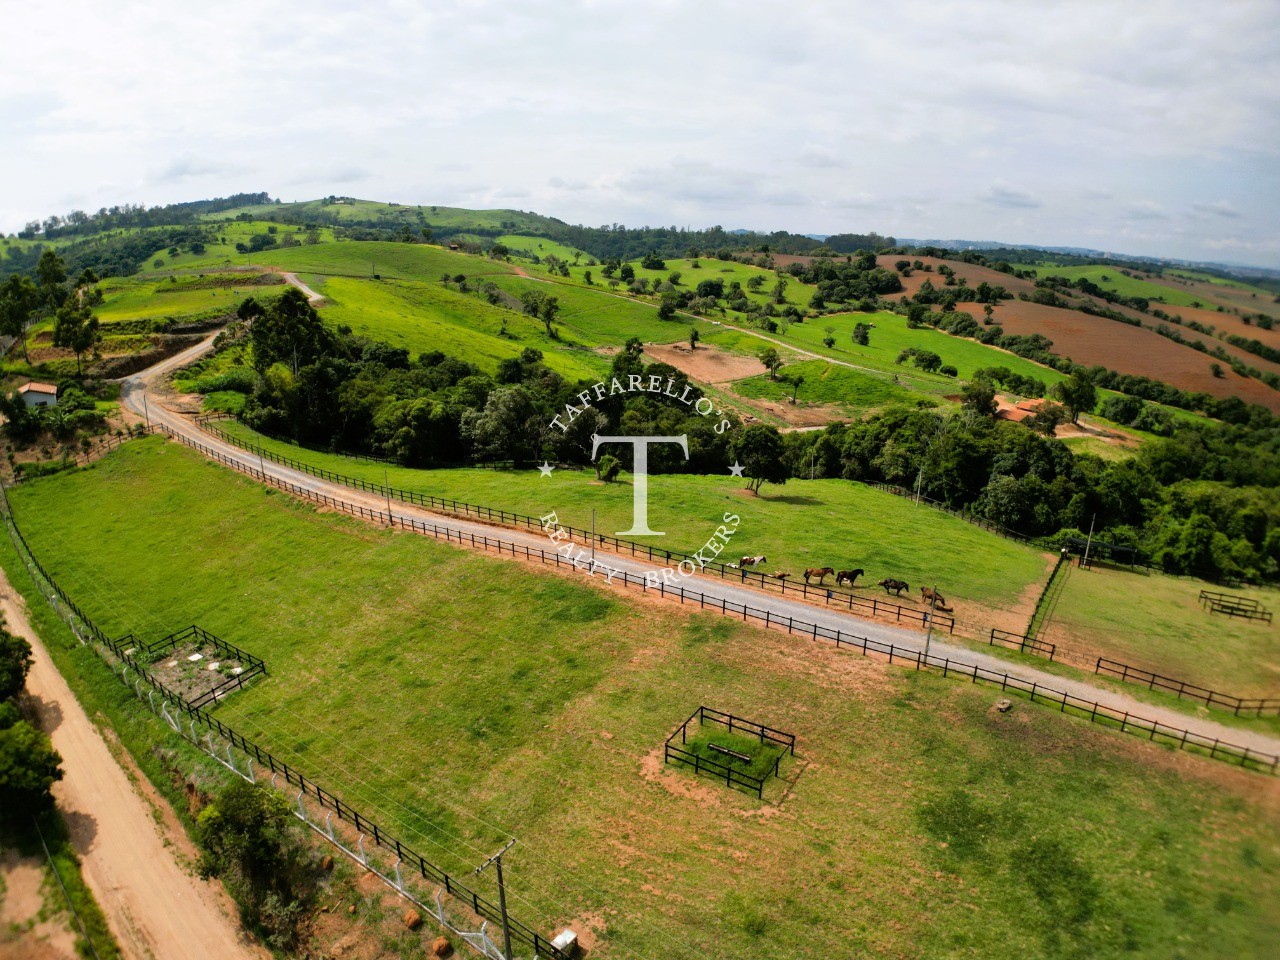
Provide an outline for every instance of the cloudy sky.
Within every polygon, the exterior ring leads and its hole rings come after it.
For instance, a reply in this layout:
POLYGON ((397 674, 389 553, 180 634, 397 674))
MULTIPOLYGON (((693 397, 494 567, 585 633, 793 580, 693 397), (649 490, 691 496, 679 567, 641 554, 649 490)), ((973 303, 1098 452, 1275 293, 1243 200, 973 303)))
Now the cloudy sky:
POLYGON ((336 4, 225 0, 196 7, 157 3, 0 2, 0 230, 13 232, 29 219, 124 202, 158 204, 260 189, 290 201, 335 193, 398 202, 529 209, 573 222, 747 227, 817 233, 872 231, 916 238, 997 239, 1280 267, 1280 5, 1273 1, 1010 3, 988 0, 876 3, 553 2, 336 4))

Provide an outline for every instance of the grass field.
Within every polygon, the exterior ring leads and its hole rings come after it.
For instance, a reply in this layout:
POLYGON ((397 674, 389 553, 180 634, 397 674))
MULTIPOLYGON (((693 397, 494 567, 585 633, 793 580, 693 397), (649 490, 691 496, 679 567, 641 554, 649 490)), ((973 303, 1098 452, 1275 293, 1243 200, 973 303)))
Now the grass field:
MULTIPOLYGON (((220 706, 219 716, 302 770, 317 776, 448 869, 467 873, 509 834, 521 838, 506 860, 512 914, 548 933, 566 922, 589 933, 599 957, 737 958, 756 955, 814 958, 841 955, 1103 957, 1262 957, 1280 934, 1280 832, 1271 780, 1164 750, 1020 702, 1009 715, 991 711, 992 692, 896 668, 724 619, 608 593, 557 575, 313 511, 153 438, 128 445, 89 470, 25 484, 12 493, 16 514, 38 556, 109 632, 137 631, 146 638, 193 621, 267 658, 270 677, 220 706), (770 721, 799 735, 793 788, 780 808, 660 764, 662 742, 699 702, 770 721)), ((0 553, 15 583, 31 591, 6 544, 0 553)))
MULTIPOLYGON (((1280 696, 1280 643, 1272 626, 1210 614, 1200 607, 1198 597, 1200 589, 1223 590, 1205 582, 1100 566, 1087 571, 1072 567, 1043 638, 1089 656, 1100 656, 1241 697, 1280 696)), ((1280 610, 1280 591, 1273 589, 1243 589, 1237 592, 1256 598, 1273 611, 1280 610)))
POLYGON ((232 313, 248 295, 264 301, 279 295, 284 286, 246 285, 242 287, 222 287, 211 289, 168 289, 167 281, 154 283, 136 279, 111 279, 103 282, 104 303, 95 309, 95 313, 104 325, 143 318, 182 317, 217 309, 232 313))
POLYGON ((810 360, 785 365, 778 373, 778 380, 762 375, 734 382, 732 390, 746 397, 783 401, 792 398, 794 388, 781 378, 800 376, 805 379, 797 394, 797 402, 839 405, 848 414, 864 413, 898 403, 912 404, 918 395, 883 378, 822 361, 810 360))
POLYGON ((1026 264, 1016 265, 1018 269, 1034 269, 1040 277, 1059 276, 1074 280, 1086 278, 1100 287, 1126 297, 1142 297, 1153 301, 1162 300, 1167 304, 1175 306, 1191 306, 1195 303, 1204 303, 1203 299, 1189 293, 1122 274, 1120 267, 1104 265, 1062 266, 1051 264, 1026 264))
POLYGON ((543 237, 537 237, 518 235, 505 235, 497 238, 496 242, 504 244, 514 252, 523 252, 543 258, 552 255, 572 263, 574 256, 578 255, 581 263, 585 264, 594 258, 585 252, 543 237))
MULTIPOLYGON (((867 575, 858 587, 881 592, 874 581, 892 575, 915 585, 936 577, 945 595, 994 606, 1011 606, 1030 587, 1047 577, 1046 554, 982 530, 962 520, 860 484, 841 480, 792 480, 782 487, 768 485, 758 497, 747 494, 740 481, 685 475, 665 475, 650 479, 650 517, 652 528, 669 534, 654 546, 689 551, 702 546, 726 512, 737 513, 743 519, 728 554, 768 556, 767 571, 786 570, 797 576, 807 567, 865 568, 867 575)), ((418 470, 393 466, 387 468, 392 486, 538 517, 555 509, 562 523, 590 529, 592 507, 596 510, 598 531, 611 534, 631 526, 632 488, 627 478, 608 486, 595 483, 594 472, 559 470, 546 480, 538 470, 502 471, 483 469, 418 470)), ((347 475, 382 483, 384 466, 302 448, 264 438, 234 421, 217 424, 221 429, 296 459, 347 475)))
POLYGON ((495 306, 440 284, 360 280, 332 276, 318 290, 332 302, 320 314, 331 324, 347 324, 357 333, 409 350, 411 357, 432 350, 442 350, 455 357, 475 364, 490 373, 495 373, 500 360, 519 355, 524 348, 533 347, 543 351, 545 364, 571 381, 600 375, 608 370, 608 359, 568 340, 554 341, 547 337, 543 325, 517 311, 495 306), (507 325, 507 336, 501 335, 504 320, 507 325))

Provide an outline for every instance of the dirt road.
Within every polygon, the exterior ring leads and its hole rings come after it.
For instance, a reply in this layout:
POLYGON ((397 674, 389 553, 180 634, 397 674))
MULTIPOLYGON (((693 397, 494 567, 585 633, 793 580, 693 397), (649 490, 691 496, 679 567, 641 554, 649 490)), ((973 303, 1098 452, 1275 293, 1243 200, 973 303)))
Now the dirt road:
POLYGON ((126 958, 141 960, 266 960, 268 952, 245 939, 230 901, 219 885, 201 880, 180 867, 173 852, 195 853, 175 822, 167 828, 156 823, 173 817, 156 817, 151 803, 133 785, 51 661, 46 649, 30 627, 23 603, 0 570, 0 605, 9 631, 30 641, 35 659, 26 684, 41 721, 63 759, 65 778, 54 788, 57 804, 67 821, 86 882, 102 908, 126 958))

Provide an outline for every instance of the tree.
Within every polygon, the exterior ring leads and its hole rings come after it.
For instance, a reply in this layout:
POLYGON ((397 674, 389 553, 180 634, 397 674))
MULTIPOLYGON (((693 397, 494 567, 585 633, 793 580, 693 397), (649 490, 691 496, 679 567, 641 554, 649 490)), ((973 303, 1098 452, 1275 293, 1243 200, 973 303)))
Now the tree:
POLYGON ((835 332, 835 328, 831 326, 827 326, 824 331, 825 335, 822 342, 829 349, 834 348, 836 341, 834 334, 835 332))
POLYGON ((0 335, 9 336, 21 342, 24 359, 30 363, 25 331, 32 314, 40 305, 40 292, 35 285, 28 277, 18 274, 13 274, 0 285, 0 335))
POLYGON ((788 280, 780 278, 774 286, 771 292, 773 302, 777 304, 781 304, 786 302, 786 298, 785 294, 788 284, 788 280))
POLYGON ((629 283, 635 279, 635 272, 633 266, 629 263, 623 263, 619 269, 619 277, 622 282, 629 283))
POLYGON ((583 275, 584 281, 587 285, 594 285, 593 278, 591 270, 586 270, 583 275))
POLYGON ((1069 414, 1072 423, 1078 423, 1079 414, 1092 411, 1097 401, 1097 390, 1090 375, 1087 371, 1078 368, 1072 374, 1070 378, 1055 385, 1052 390, 1054 397, 1062 402, 1069 414))
POLYGON ((988 418, 994 418, 998 410, 995 386, 987 379, 973 379, 963 387, 961 393, 961 408, 988 418))
POLYGON ((605 483, 612 483, 617 477, 623 464, 615 455, 605 453, 595 462, 595 470, 597 478, 605 483))
POLYGON ((32 662, 32 652, 30 644, 24 639, 10 634, 0 628, 0 701, 14 698, 22 690, 32 662))
POLYGON ((793 404, 797 402, 799 388, 805 381, 804 376, 799 374, 791 374, 783 378, 784 382, 789 383, 792 387, 792 396, 791 401, 793 404))
POLYGON ((758 357, 760 361, 769 371, 770 379, 776 379, 777 371, 783 364, 777 350, 772 347, 768 347, 761 351, 758 357))
POLYGON ((1043 403, 1033 415, 1024 422, 1030 429, 1050 437, 1055 436, 1057 426, 1061 424, 1066 417, 1066 412, 1060 404, 1052 403, 1043 403))
POLYGON ((651 251, 642 258, 641 265, 644 269, 655 270, 661 270, 665 269, 665 263, 656 251, 651 251))
POLYGON ((689 332, 688 343, 689 341, 690 350, 696 350, 697 344, 700 340, 700 334, 696 327, 691 327, 689 332))
POLYGON ((871 325, 863 322, 856 323, 851 336, 854 343, 861 346, 867 346, 869 343, 869 336, 871 325))
POLYGON ((777 428, 765 425, 753 425, 742 432, 731 444, 730 455, 745 468, 744 473, 748 480, 747 489, 757 493, 763 483, 785 484, 788 477, 788 471, 785 461, 785 444, 777 428))
POLYGON ((24 720, 18 720, 6 729, 0 730, 0 818, 10 826, 29 823, 28 818, 46 808, 52 801, 51 789, 53 784, 62 778, 61 757, 53 747, 47 735, 24 720))
POLYGON ((265 933, 269 945, 285 950, 296 941, 298 925, 303 915, 303 905, 314 884, 310 854, 300 838, 297 823, 284 799, 277 793, 236 778, 197 817, 197 838, 202 851, 201 871, 204 876, 219 876, 238 904, 246 924, 265 933))
POLYGON ((71 349, 76 354, 78 374, 83 375, 82 362, 82 355, 96 346, 101 340, 98 318, 94 316, 88 307, 72 300, 66 300, 56 313, 53 340, 55 346, 71 349))
POLYGON ((724 296, 724 284, 723 280, 717 278, 700 281, 695 288, 695 293, 698 298, 720 298, 724 296))
POLYGON ((658 316, 660 320, 670 320, 675 317, 677 311, 676 298, 669 294, 665 294, 661 299, 658 311, 658 316))
POLYGON ((296 377, 300 369, 336 351, 336 340, 302 292, 294 287, 290 287, 253 321, 250 333, 254 365, 261 373, 277 363, 285 364, 296 377))
POLYGON ((62 287, 67 278, 65 264, 62 258, 52 249, 47 249, 41 256, 35 268, 35 273, 41 296, 50 309, 55 309, 62 304, 66 296, 66 290, 62 287))

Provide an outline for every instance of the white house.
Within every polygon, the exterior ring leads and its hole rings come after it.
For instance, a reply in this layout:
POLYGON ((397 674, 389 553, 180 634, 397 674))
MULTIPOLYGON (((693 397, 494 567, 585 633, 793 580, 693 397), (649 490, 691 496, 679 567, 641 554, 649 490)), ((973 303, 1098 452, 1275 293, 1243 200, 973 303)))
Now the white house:
POLYGON ((58 389, 56 385, 32 381, 20 386, 18 391, 27 407, 51 406, 56 404, 58 389))

